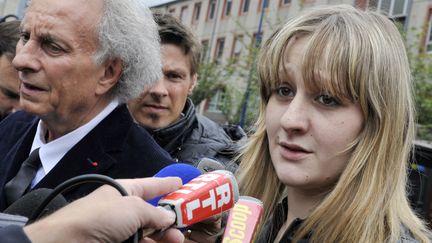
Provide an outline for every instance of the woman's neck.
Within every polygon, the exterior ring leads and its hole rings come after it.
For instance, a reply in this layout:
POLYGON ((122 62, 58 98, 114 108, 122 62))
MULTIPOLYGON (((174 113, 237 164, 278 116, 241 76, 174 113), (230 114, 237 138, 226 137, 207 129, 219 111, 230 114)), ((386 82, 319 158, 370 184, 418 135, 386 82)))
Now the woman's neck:
POLYGON ((287 187, 288 211, 287 221, 292 222, 296 218, 304 219, 308 217, 313 210, 315 209, 328 193, 328 191, 318 190, 305 190, 291 187, 287 187))
POLYGON ((288 208, 287 217, 284 223, 280 229, 276 238, 275 237, 275 242, 279 242, 295 219, 299 218, 300 219, 306 219, 319 204, 324 198, 328 192, 323 192, 321 189, 319 192, 314 190, 302 190, 295 188, 287 187, 287 199, 288 208))

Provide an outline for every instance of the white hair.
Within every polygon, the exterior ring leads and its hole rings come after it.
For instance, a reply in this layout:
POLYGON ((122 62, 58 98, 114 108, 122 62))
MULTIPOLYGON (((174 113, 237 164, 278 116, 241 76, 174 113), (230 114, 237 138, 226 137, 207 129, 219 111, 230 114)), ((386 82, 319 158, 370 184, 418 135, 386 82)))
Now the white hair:
POLYGON ((160 42, 156 24, 150 10, 143 4, 141 0, 104 0, 104 7, 99 26, 99 48, 95 55, 95 60, 97 64, 101 64, 110 59, 120 58, 123 63, 123 68, 121 76, 113 91, 112 95, 122 102, 126 102, 130 99, 137 97, 143 91, 145 87, 151 84, 160 78, 161 74, 160 42))

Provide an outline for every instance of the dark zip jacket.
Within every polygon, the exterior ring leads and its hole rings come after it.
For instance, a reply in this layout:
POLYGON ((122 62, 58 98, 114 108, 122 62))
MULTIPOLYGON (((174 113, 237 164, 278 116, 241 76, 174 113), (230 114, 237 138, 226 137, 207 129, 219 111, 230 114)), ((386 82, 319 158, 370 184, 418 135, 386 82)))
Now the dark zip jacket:
POLYGON ((187 99, 183 114, 179 120, 167 127, 153 130, 147 129, 161 147, 168 151, 171 156, 179 162, 191 164, 197 166, 202 158, 208 158, 216 160, 225 166, 225 169, 235 172, 238 166, 232 159, 237 153, 246 136, 245 132, 239 126, 222 126, 216 123, 204 116, 197 114, 194 106, 191 100, 187 99))

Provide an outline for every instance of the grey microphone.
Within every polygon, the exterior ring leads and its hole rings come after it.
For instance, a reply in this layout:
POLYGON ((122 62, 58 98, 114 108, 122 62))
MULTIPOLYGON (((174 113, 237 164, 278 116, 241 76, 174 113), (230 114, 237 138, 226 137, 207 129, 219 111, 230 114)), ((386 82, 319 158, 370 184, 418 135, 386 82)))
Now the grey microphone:
POLYGON ((205 157, 201 159, 200 160, 197 166, 197 168, 203 173, 205 173, 217 170, 226 170, 226 167, 221 163, 213 159, 212 159, 205 157))

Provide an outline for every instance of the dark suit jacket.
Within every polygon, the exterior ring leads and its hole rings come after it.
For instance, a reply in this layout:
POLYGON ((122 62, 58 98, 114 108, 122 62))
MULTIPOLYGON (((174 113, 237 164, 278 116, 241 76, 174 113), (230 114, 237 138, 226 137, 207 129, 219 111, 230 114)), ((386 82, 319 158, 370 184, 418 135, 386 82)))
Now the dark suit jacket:
MULTIPOLYGON (((145 130, 134 123, 125 105, 120 105, 88 134, 65 154, 59 162, 33 189, 42 188, 53 188, 68 179, 79 175, 93 173, 101 174, 116 178, 136 178, 153 176, 162 168, 174 162, 169 154, 161 148, 145 130), (87 160, 89 160, 97 162, 97 167, 87 160)), ((4 185, 16 175, 22 163, 29 154, 39 119, 25 112, 21 111, 10 115, 0 123, 0 211, 7 207, 4 194, 4 185)), ((84 184, 77 188, 63 194, 68 200, 84 196, 100 185, 84 184)))
POLYGON ((27 236, 24 232, 22 227, 16 226, 7 226, 9 227, 0 228, 0 232, 1 242, 4 243, 31 243, 30 239, 27 236))

